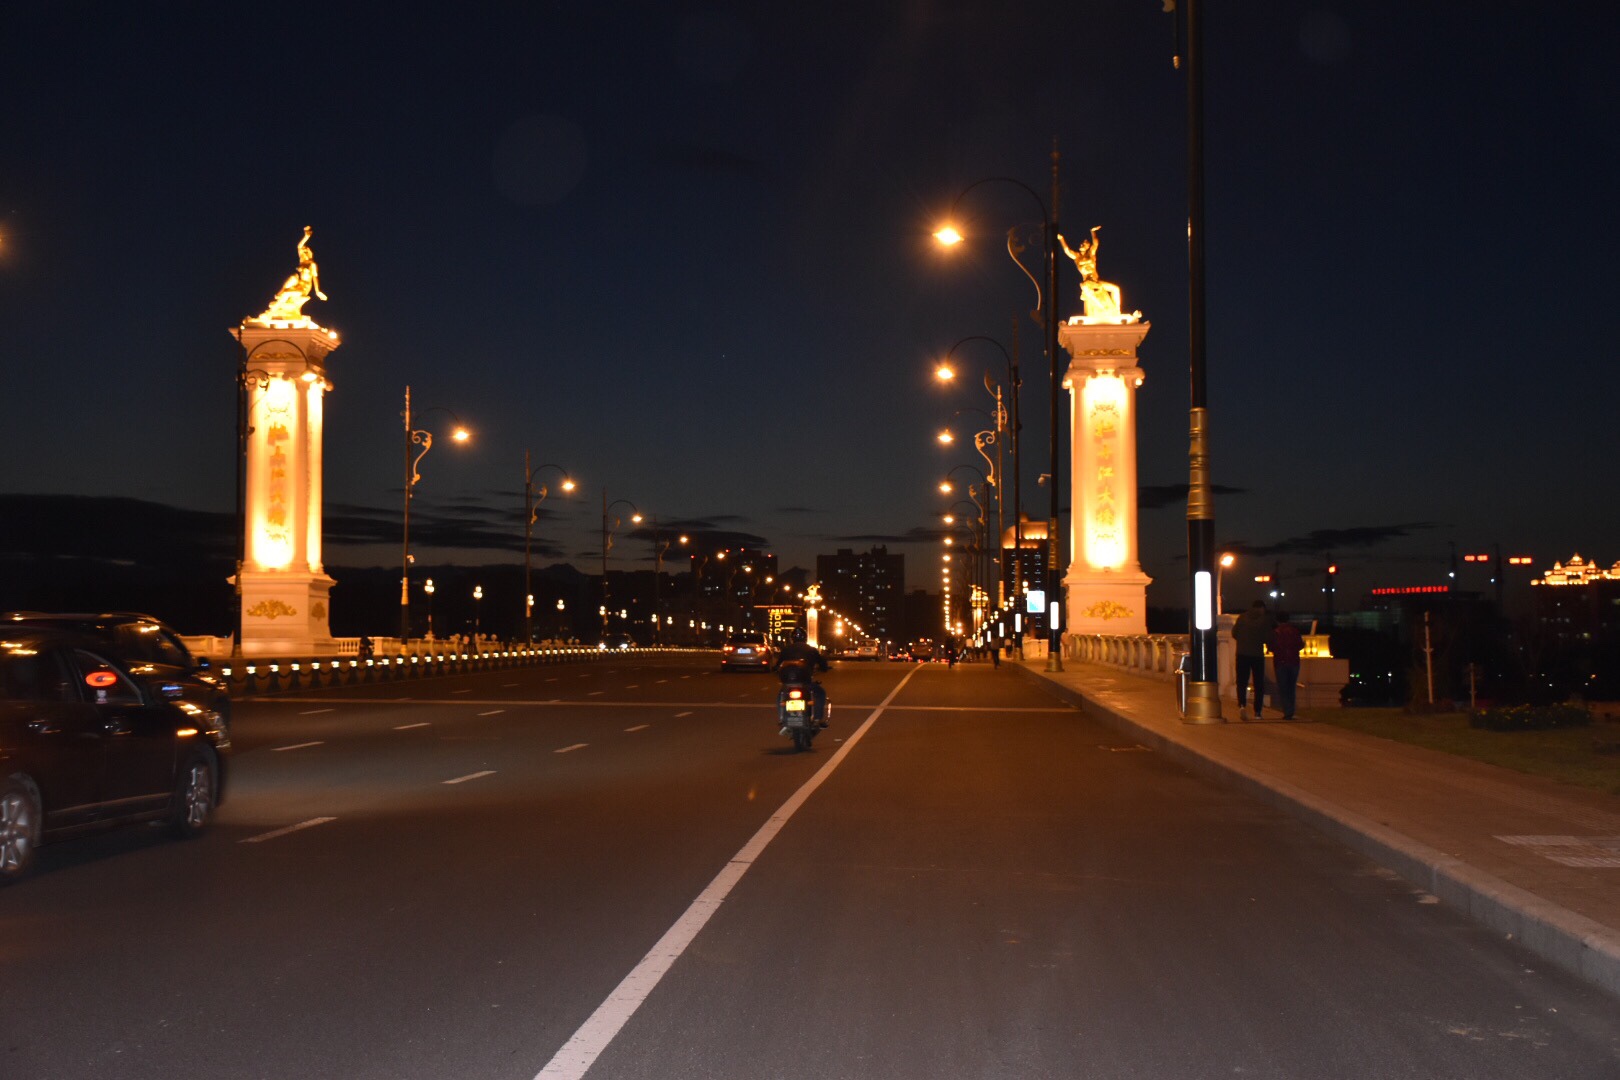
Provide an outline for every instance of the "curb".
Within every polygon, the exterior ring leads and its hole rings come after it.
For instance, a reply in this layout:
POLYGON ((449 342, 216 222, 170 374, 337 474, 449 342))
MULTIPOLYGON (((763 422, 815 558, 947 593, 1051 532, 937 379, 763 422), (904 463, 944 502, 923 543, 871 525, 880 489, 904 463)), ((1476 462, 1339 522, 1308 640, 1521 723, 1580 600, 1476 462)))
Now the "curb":
POLYGON ((1620 932, 1569 910, 1363 816, 1343 808, 1275 776, 1216 759, 1150 728, 1025 665, 1014 666, 1089 715, 1121 730, 1196 773, 1234 787, 1296 817, 1388 869, 1476 921, 1503 934, 1537 956, 1620 998, 1620 932))

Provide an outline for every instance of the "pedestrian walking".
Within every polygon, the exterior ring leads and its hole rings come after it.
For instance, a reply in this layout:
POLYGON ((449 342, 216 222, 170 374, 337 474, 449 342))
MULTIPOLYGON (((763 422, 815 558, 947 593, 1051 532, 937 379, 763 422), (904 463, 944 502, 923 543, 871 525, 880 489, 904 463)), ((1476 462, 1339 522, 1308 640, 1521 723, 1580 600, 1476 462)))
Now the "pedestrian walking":
POLYGON ((1260 719, 1262 709, 1265 678, 1265 648, 1275 625, 1262 600, 1256 599, 1248 610, 1235 620, 1231 633, 1235 645, 1236 691, 1240 720, 1245 708, 1249 681, 1252 675, 1254 686, 1254 719, 1260 719))
POLYGON ((1276 687, 1276 701, 1285 721, 1294 719, 1296 700, 1296 692, 1301 665, 1300 655, 1304 645, 1303 637, 1298 628, 1291 624, 1288 614, 1278 611, 1276 618, 1276 625, 1270 636, 1269 645, 1272 653, 1276 687))

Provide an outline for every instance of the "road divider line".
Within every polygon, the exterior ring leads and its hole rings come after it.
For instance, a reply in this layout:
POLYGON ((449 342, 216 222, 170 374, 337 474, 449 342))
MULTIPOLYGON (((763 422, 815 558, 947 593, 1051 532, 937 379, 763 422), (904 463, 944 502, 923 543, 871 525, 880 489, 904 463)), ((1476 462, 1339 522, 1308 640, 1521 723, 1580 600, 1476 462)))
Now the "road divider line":
POLYGON ((554 754, 562 754, 585 748, 589 745, 582 742, 555 750, 554 754))
POLYGON ((301 711, 298 715, 316 715, 326 713, 334 712, 335 708, 324 708, 320 709, 317 709, 301 711))
POLYGON ((316 826, 336 820, 336 817, 324 816, 311 819, 286 827, 243 839, 238 843, 258 843, 281 837, 301 830, 316 826))
POLYGON ((495 774, 495 770, 484 770, 440 782, 445 785, 455 785, 468 781, 481 778, 495 774))
POLYGON ((394 730, 401 731, 431 726, 431 722, 417 722, 395 726, 394 730))
POLYGON ((605 693, 605 691, 591 691, 593 692, 588 692, 588 696, 596 696, 601 695, 605 693))
POLYGON ((295 750, 323 745, 324 740, 319 740, 271 748, 274 752, 279 752, 295 750))
POLYGON ((497 715, 504 713, 506 709, 496 709, 478 713, 477 715, 481 717, 497 715))
POLYGON ((502 684, 502 688, 515 688, 520 684, 514 683, 509 684, 502 684))
POLYGON ((734 856, 617 987, 536 1075, 534 1080, 580 1080, 674 964, 778 832, 841 763, 918 670, 913 667, 834 754, 829 761, 799 788, 734 856))
POLYGON ((449 691, 453 694, 470 694, 472 691, 471 687, 466 689, 458 689, 449 691))
POLYGON ((693 711, 684 711, 676 714, 676 718, 682 718, 687 717, 693 715, 693 711))
POLYGON ((648 724, 640 724, 624 729, 627 732, 635 732, 648 729, 652 725, 648 724))

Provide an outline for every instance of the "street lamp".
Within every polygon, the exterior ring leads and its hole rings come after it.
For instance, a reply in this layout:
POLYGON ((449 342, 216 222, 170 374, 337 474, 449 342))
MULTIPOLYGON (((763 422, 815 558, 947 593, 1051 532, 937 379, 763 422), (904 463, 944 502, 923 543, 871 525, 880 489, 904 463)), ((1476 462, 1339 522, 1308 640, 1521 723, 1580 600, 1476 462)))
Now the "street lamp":
POLYGON ((481 585, 475 585, 473 592, 473 597, 475 601, 475 622, 474 645, 475 652, 479 650, 478 642, 481 635, 481 602, 484 594, 481 585))
POLYGON ((524 613, 524 632, 525 646, 533 642, 532 623, 533 598, 531 580, 531 544, 532 528, 537 518, 540 503, 549 495, 549 489, 543 484, 535 485, 535 476, 547 469, 556 469, 562 478, 560 486, 564 492, 572 492, 576 485, 561 466, 549 463, 531 469, 529 452, 525 450, 525 489, 524 590, 526 599, 524 613))
MULTIPOLYGON (((1002 355, 1007 366, 1007 384, 1009 388, 1010 422, 1007 408, 1003 406, 1002 387, 991 380, 989 373, 985 372, 983 378, 985 388, 995 400, 996 428, 998 435, 1010 429, 1014 463, 1012 479, 1014 502, 1013 590, 1016 597, 1018 582, 1022 580, 1021 471, 1020 439, 1021 427, 1019 408, 1021 381, 1017 359, 1017 318, 1012 324, 1014 348, 1010 352, 998 339, 983 335, 970 335, 959 340, 949 348, 936 370, 936 376, 943 382, 953 382, 956 374, 950 363, 957 350, 969 342, 985 342, 995 346, 1002 355)), ((999 570, 998 595, 1000 603, 1005 604, 1006 568, 1002 565, 1003 531, 1004 526, 1000 519, 1004 492, 998 484, 1003 471, 997 467, 998 487, 998 552, 997 563, 999 570)), ((996 443, 999 457, 1004 439, 998 438, 996 443)), ((1020 639, 1018 656, 1022 659, 1022 643, 1020 639)))
MULTIPOLYGON (((404 500, 402 542, 402 576, 400 632, 402 647, 410 638, 409 610, 409 571, 413 558, 410 552, 410 512, 414 486, 421 479, 417 467, 431 448, 434 436, 428 429, 414 429, 410 387, 405 388, 403 417, 404 423, 404 500), (420 452, 413 454, 413 446, 421 446, 420 452)), ((443 411, 447 413, 455 420, 456 426, 452 429, 451 438, 458 443, 465 443, 471 435, 453 411, 442 407, 433 407, 423 412, 443 411)))
MULTIPOLYGON (((1057 303, 1058 269, 1058 235, 1059 155, 1055 145, 1051 155, 1051 195, 1050 206, 1029 186, 1011 177, 989 177, 975 182, 962 190, 952 204, 952 214, 964 198, 975 189, 988 183, 1007 183, 1022 189, 1034 200, 1042 214, 1046 287, 1043 294, 1040 284, 1016 256, 1023 246, 1016 241, 1018 225, 1008 230, 1008 253, 1036 288, 1037 308, 1043 315, 1047 356, 1050 368, 1050 502, 1048 532, 1048 568, 1047 581, 1049 597, 1057 597, 1050 604, 1048 656, 1046 671, 1061 671, 1062 597, 1061 534, 1059 527, 1060 500, 1059 495, 1062 379, 1063 367, 1059 359, 1057 303)), ((933 234, 940 243, 948 247, 963 242, 964 236, 952 225, 946 224, 933 234)))
POLYGON ((622 519, 615 517, 610 520, 610 511, 622 504, 630 509, 632 523, 639 524, 642 519, 640 513, 628 499, 618 499, 609 504, 605 488, 603 494, 601 537, 602 599, 600 609, 604 639, 607 633, 609 616, 608 612, 610 595, 609 590, 607 557, 612 545, 612 529, 622 525, 622 519))
POLYGON ((435 585, 433 579, 429 578, 424 581, 424 591, 427 598, 428 624, 428 639, 434 639, 433 622, 433 613, 432 600, 435 590, 435 585))

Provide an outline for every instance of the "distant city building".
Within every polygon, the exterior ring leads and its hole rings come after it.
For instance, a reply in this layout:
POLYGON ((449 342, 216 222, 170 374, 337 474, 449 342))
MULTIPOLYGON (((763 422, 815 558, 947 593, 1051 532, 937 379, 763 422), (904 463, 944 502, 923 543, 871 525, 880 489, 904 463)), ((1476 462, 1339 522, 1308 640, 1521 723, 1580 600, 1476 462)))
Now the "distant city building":
POLYGON ((817 578, 822 598, 826 605, 841 614, 855 619, 869 635, 882 640, 899 640, 903 633, 904 554, 889 554, 886 546, 879 545, 866 552, 857 552, 851 549, 838 549, 834 555, 817 555, 817 578))
POLYGON ((1620 689, 1620 562, 1606 570, 1576 554, 1566 563, 1555 563, 1553 569, 1531 582, 1534 601, 1534 652, 1537 671, 1568 689, 1610 695, 1620 689))
MULTIPOLYGON (((1017 533, 1011 525, 1004 530, 1002 541, 1002 574, 1009 607, 1024 612, 1035 633, 1044 633, 1048 604, 1042 604, 1037 612, 1028 612, 1027 605, 1018 601, 1019 596, 1032 592, 1046 593, 1048 546, 1048 523, 1032 520, 1021 514, 1017 533), (1016 544, 1021 538, 1021 547, 1016 544)), ((1053 598, 1046 596, 1048 603, 1053 598)))
POLYGON ((1588 585, 1603 581, 1620 581, 1620 561, 1606 571, 1595 563, 1588 563, 1576 552, 1567 563, 1555 562, 1552 570, 1544 572, 1543 578, 1532 580, 1532 586, 1571 586, 1588 585))

